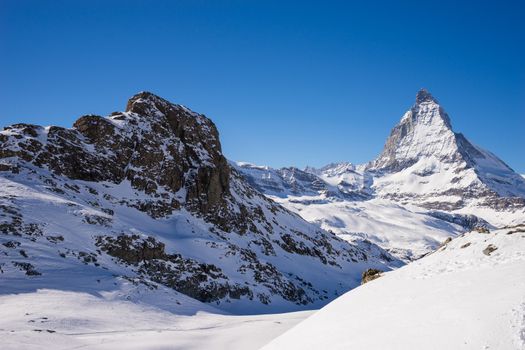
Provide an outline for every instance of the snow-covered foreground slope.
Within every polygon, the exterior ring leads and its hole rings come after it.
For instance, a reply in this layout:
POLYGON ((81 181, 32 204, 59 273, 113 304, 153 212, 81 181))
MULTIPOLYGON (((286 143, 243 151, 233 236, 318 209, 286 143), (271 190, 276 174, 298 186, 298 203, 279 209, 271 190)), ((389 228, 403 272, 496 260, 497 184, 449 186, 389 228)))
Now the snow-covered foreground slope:
POLYGON ((264 350, 287 349, 427 349, 525 349, 525 226, 497 230, 491 233, 470 232, 453 240, 432 254, 357 288, 337 299, 263 348, 264 350))
POLYGON ((170 311, 137 302, 122 300, 111 294, 96 295, 80 292, 49 290, 40 290, 33 292, 0 296, 0 346, 1 350, 40 349, 75 349, 79 348, 96 349, 193 349, 220 349, 243 350, 257 349, 311 314, 309 311, 281 314, 242 316, 221 315, 219 311, 181 295, 177 297, 179 304, 163 298, 161 293, 156 303, 164 306, 171 305, 170 311))

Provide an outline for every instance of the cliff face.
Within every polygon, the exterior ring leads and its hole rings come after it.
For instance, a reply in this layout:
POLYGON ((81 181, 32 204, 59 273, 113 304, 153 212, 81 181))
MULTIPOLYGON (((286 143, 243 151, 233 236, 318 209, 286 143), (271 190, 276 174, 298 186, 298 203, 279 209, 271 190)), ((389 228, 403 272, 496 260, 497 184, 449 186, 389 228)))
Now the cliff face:
MULTIPOLYGON (((217 130, 212 121, 181 106, 173 104, 150 93, 144 92, 131 97, 125 112, 113 114, 107 118, 92 115, 79 118, 70 129, 55 127, 44 128, 33 125, 20 124, 5 128, 7 133, 2 134, 0 158, 7 159, 15 157, 39 167, 45 167, 57 175, 62 175, 70 179, 98 182, 105 181, 116 183, 128 180, 134 188, 156 197, 162 197, 157 190, 175 194, 184 188, 185 195, 171 198, 169 203, 162 201, 160 211, 151 210, 150 215, 163 216, 184 204, 189 208, 215 219, 214 214, 226 205, 225 201, 229 195, 229 167, 222 153, 217 130)), ((3 164, 15 171, 20 165, 16 161, 3 164)))
POLYGON ((262 305, 276 311, 323 304, 333 297, 358 284, 361 272, 371 266, 383 269, 399 265, 399 261, 380 249, 346 242, 293 214, 253 189, 228 163, 222 153, 217 129, 211 120, 180 105, 173 104, 150 93, 142 92, 129 99, 125 112, 116 112, 107 117, 89 115, 79 118, 70 129, 21 124, 6 127, 0 134, 0 263, 2 280, 16 279, 25 274, 31 287, 63 282, 87 268, 96 276, 106 276, 110 270, 117 289, 121 280, 149 286, 162 285, 205 302, 215 302, 232 311, 247 301, 249 310, 262 305))

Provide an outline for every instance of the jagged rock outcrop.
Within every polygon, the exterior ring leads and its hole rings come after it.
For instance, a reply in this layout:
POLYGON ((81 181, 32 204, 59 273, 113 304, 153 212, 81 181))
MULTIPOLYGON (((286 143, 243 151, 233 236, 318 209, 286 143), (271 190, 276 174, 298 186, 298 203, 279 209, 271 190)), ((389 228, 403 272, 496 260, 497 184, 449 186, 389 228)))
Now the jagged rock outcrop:
POLYGON ((435 211, 429 211, 428 215, 441 219, 445 221, 459 225, 467 231, 478 230, 488 230, 491 226, 487 221, 480 218, 474 215, 470 214, 457 214, 435 211))
MULTIPOLYGON (((95 282, 110 276, 148 286, 163 285, 202 301, 215 303, 229 310, 247 302, 254 308, 263 306, 280 310, 324 305, 329 299, 359 284, 359 272, 368 267, 387 269, 400 265, 400 261, 385 253, 372 255, 360 245, 350 244, 302 219, 252 188, 236 170, 230 166, 222 153, 217 129, 209 118, 147 92, 142 92, 129 99, 125 112, 115 112, 107 117, 89 115, 79 118, 71 128, 47 127, 25 124, 11 125, 0 132, 0 239, 0 279, 16 278, 23 270, 31 278, 28 283, 52 283, 76 276, 101 276, 95 282)), ((305 182, 316 178, 305 172, 305 182)))
POLYGON ((362 285, 366 283, 376 279, 380 277, 383 272, 383 271, 376 269, 368 269, 362 273, 362 279, 361 283, 362 285))

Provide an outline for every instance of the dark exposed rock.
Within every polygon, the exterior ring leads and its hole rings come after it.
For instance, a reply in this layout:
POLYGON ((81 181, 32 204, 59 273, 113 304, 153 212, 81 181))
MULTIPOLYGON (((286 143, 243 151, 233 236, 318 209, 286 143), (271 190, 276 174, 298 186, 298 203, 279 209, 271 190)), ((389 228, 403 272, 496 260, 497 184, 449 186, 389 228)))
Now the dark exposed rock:
POLYGON ((439 246, 444 249, 446 248, 443 248, 447 246, 446 245, 452 241, 452 238, 451 237, 447 237, 444 242, 439 246))
POLYGON ((479 233, 490 233, 490 230, 484 226, 475 226, 474 228, 473 226, 473 231, 475 231, 479 233))
POLYGON ((12 262, 14 266, 19 268, 20 270, 24 271, 26 275, 31 276, 37 276, 41 275, 41 273, 37 271, 33 265, 29 263, 25 262, 12 262))
MULTIPOLYGON (((260 208, 242 208, 240 213, 231 209, 231 205, 239 205, 230 194, 232 171, 222 153, 217 129, 211 120, 180 105, 173 104, 151 93, 143 92, 134 96, 128 101, 126 112, 115 113, 109 118, 92 115, 81 116, 74 124, 72 129, 51 126, 45 133, 41 127, 22 124, 10 126, 11 137, 0 135, 5 139, 0 144, 0 162, 7 171, 14 166, 9 163, 2 163, 2 159, 15 157, 40 167, 48 167, 56 175, 85 181, 121 183, 128 180, 134 188, 150 195, 159 196, 159 192, 167 191, 169 198, 126 203, 156 218, 164 217, 183 207, 228 232, 234 231, 241 233, 257 228, 252 221, 265 217, 257 213, 260 208), (183 188, 186 195, 182 198, 174 196, 183 188)), ((107 219, 86 217, 86 223, 108 225, 107 219)), ((50 190, 63 194, 63 189, 51 184, 50 190)))
POLYGON ((487 229, 491 226, 488 222, 474 215, 460 214, 450 213, 435 211, 429 211, 428 214, 439 219, 462 226, 465 229, 469 231, 477 229, 487 229))
POLYGON ((19 246, 20 246, 20 242, 14 241, 8 241, 1 244, 8 248, 15 248, 19 246))
POLYGON ((383 271, 376 269, 367 269, 362 273, 362 277, 361 284, 362 285, 375 279, 379 278, 383 272, 383 271))
POLYGON ((158 241, 152 237, 142 238, 138 235, 121 235, 116 237, 104 237, 100 236, 96 238, 96 245, 109 255, 118 258, 127 263, 137 266, 137 272, 143 277, 164 285, 204 302, 209 302, 219 300, 228 296, 234 299, 238 299, 242 296, 253 297, 253 294, 249 288, 229 281, 220 268, 210 264, 199 263, 191 259, 185 259, 179 254, 166 254, 164 243, 158 241))
POLYGON ((162 259, 166 257, 166 253, 164 251, 165 245, 161 242, 156 241, 153 237, 142 238, 138 235, 122 235, 115 237, 110 237, 98 236, 96 239, 96 246, 100 247, 102 251, 106 252, 107 254, 120 259, 129 264, 136 264, 147 260, 158 259, 162 259))
POLYGON ((483 251, 484 254, 488 256, 490 256, 492 252, 493 252, 498 249, 497 248, 495 245, 491 244, 489 244, 483 251))

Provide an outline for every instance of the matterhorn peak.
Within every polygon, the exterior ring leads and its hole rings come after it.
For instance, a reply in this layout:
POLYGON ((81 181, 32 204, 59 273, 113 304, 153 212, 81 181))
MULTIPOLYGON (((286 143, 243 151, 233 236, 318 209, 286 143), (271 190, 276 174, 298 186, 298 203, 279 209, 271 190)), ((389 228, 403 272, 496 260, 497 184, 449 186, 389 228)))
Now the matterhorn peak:
POLYGON ((398 171, 414 164, 423 157, 433 157, 445 160, 450 160, 458 158, 456 137, 452 129, 449 117, 442 107, 438 104, 437 100, 425 89, 420 89, 416 96, 416 102, 404 115, 398 124, 392 130, 390 135, 380 156, 368 166, 369 168, 398 171))
POLYGON ((437 104, 438 104, 438 102, 431 94, 427 89, 423 88, 421 89, 420 89, 416 95, 416 104, 420 104, 426 102, 433 102, 437 104))
POLYGON ((414 123, 430 124, 434 124, 437 126, 442 126, 452 131, 452 128, 449 116, 439 104, 439 102, 425 88, 420 89, 416 95, 416 103, 400 122, 402 123, 409 114, 411 116, 414 123))

